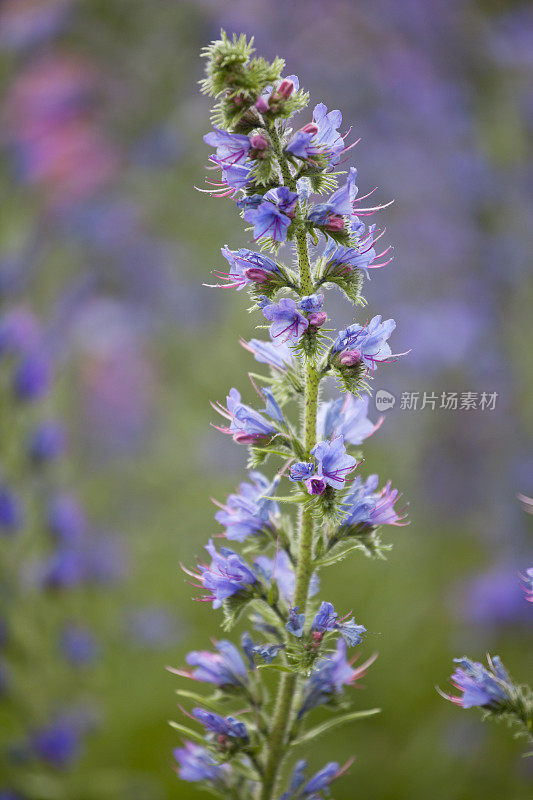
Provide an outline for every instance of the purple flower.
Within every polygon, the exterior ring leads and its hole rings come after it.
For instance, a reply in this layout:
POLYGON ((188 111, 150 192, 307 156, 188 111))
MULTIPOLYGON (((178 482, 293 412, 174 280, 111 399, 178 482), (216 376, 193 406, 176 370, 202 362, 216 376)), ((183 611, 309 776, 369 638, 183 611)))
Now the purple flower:
POLYGON ((304 315, 299 312, 296 302, 292 299, 288 298, 281 298, 278 304, 272 303, 263 307, 263 313, 266 319, 272 322, 270 329, 270 335, 273 340, 277 340, 284 343, 289 341, 294 343, 298 341, 310 324, 304 315))
POLYGON ((329 602, 323 600, 317 613, 314 618, 312 625, 312 629, 321 633, 334 630, 337 624, 337 619, 338 615, 335 611, 334 606, 329 602))
POLYGON ((393 507, 398 497, 398 491, 392 488, 389 481, 381 491, 377 490, 379 479, 377 475, 370 475, 364 483, 359 476, 354 479, 350 492, 344 499, 344 504, 347 510, 343 521, 343 525, 355 526, 360 525, 375 527, 385 524, 400 525, 406 516, 398 514, 393 507))
POLYGON ((123 578, 127 566, 123 542, 116 534, 110 533, 97 536, 93 535, 85 550, 86 574, 88 579, 98 584, 109 585, 123 578))
POLYGON ((366 631, 365 627, 356 623, 353 618, 348 620, 338 622, 337 627, 343 639, 348 646, 354 647, 362 642, 362 636, 366 631))
POLYGON ((353 203, 357 195, 358 189, 355 183, 357 172, 355 167, 350 168, 348 177, 344 185, 335 191, 330 197, 327 203, 316 204, 307 217, 310 223, 321 226, 327 226, 332 224, 331 217, 335 222, 334 229, 341 229, 345 226, 342 220, 337 224, 337 219, 353 213, 353 203))
POLYGON ((306 760, 299 760, 296 764, 291 776, 289 791, 283 794, 280 800, 293 800, 298 796, 296 793, 302 786, 305 781, 305 772, 308 766, 306 760))
POLYGON ((263 662, 268 664, 271 663, 281 650, 285 648, 285 644, 275 643, 267 643, 255 645, 249 634, 245 632, 242 636, 241 643, 248 660, 249 665, 251 669, 255 669, 255 657, 256 655, 262 658, 263 662))
POLYGON ((55 420, 48 420, 41 423, 33 432, 29 440, 28 449, 30 457, 35 461, 40 463, 52 460, 60 456, 64 452, 66 441, 64 426, 59 422, 55 420))
POLYGON ((344 185, 336 190, 330 197, 327 205, 329 206, 331 214, 338 215, 351 215, 353 211, 353 203, 358 192, 358 188, 355 183, 357 175, 357 169, 354 167, 350 167, 348 176, 344 185))
POLYGON ((75 720, 66 715, 58 718, 51 723, 36 730, 30 737, 31 745, 35 755, 52 766, 59 769, 65 769, 76 760, 80 753, 81 745, 81 731, 75 720))
POLYGON ((293 360, 293 356, 290 346, 283 342, 276 343, 275 345, 271 342, 253 339, 247 342, 240 340, 243 347, 253 354, 256 361, 267 364, 277 371, 286 372, 287 368, 292 366, 293 360))
POLYGON ((525 574, 520 577, 522 577, 523 585, 524 596, 528 602, 533 603, 533 567, 526 569, 525 574))
POLYGON ((317 146, 324 152, 330 155, 330 165, 334 165, 338 163, 340 155, 345 148, 344 138, 338 133, 338 129, 342 123, 342 113, 338 110, 333 110, 328 112, 326 107, 322 102, 315 106, 313 113, 313 120, 318 129, 315 135, 314 140, 317 146))
POLYGON ((371 513, 370 522, 375 527, 385 524, 397 525, 401 523, 405 515, 400 517, 395 510, 394 505, 399 496, 398 490, 391 488, 390 480, 379 493, 374 507, 371 513))
POLYGON ((287 233, 298 197, 297 193, 291 191, 285 187, 269 190, 264 196, 263 200, 256 208, 248 206, 244 213, 244 219, 254 225, 254 238, 258 239, 268 235, 275 242, 285 241, 287 233))
POLYGON ((315 671, 311 675, 304 688, 302 703, 298 716, 300 717, 317 706, 328 703, 333 698, 341 694, 344 685, 350 685, 364 675, 367 669, 377 656, 372 657, 356 669, 352 669, 351 663, 346 660, 346 643, 340 637, 337 642, 335 653, 331 656, 320 660, 315 671))
POLYGON ((253 654, 261 657, 264 663, 269 664, 276 658, 280 651, 285 648, 285 644, 265 643, 266 644, 255 645, 252 649, 253 654))
POLYGON ((488 570, 469 579, 457 603, 457 613, 474 625, 490 627, 512 625, 523 623, 527 625, 531 623, 530 609, 523 603, 524 597, 517 579, 516 564, 504 561, 491 566, 488 570))
POLYGON ((313 475, 314 469, 314 462, 297 462, 291 465, 289 476, 289 479, 294 482, 299 481, 305 481, 313 475))
POLYGON ((348 646, 356 646, 362 642, 362 634, 366 632, 366 628, 355 623, 354 619, 348 620, 343 619, 339 620, 333 605, 327 601, 323 601, 312 623, 312 629, 320 634, 333 631, 339 631, 348 646))
POLYGON ((40 342, 41 338, 41 332, 38 321, 33 313, 25 307, 16 307, 7 312, 0 320, 0 357, 5 353, 18 354, 34 350, 40 342))
POLYGON ((357 398, 348 393, 344 398, 340 398, 321 404, 318 412, 317 425, 317 435, 319 439, 330 438, 342 436, 345 442, 354 445, 359 445, 376 431, 381 424, 383 417, 375 425, 367 418, 369 401, 368 397, 357 398))
MULTIPOLYGON (((332 239, 326 247, 322 256, 325 262, 324 271, 324 276, 339 277, 348 276, 356 270, 363 270, 368 278, 368 268, 379 268, 389 263, 391 259, 381 263, 373 263, 376 259, 386 256, 390 251, 390 246, 377 254, 374 245, 379 236, 374 237, 375 225, 369 227, 368 234, 360 239, 357 247, 346 246, 342 245, 338 246, 332 239)), ((364 230, 364 223, 357 223, 364 230)))
POLYGON ((264 201, 263 195, 258 194, 254 194, 243 197, 235 202, 239 210, 242 211, 257 209, 264 201))
POLYGON ((127 630, 130 637, 136 645, 144 649, 156 650, 165 648, 176 642, 178 635, 175 616, 170 609, 156 605, 152 605, 133 609, 127 614, 126 621, 127 630))
POLYGON ((343 437, 338 435, 335 439, 322 441, 316 444, 310 454, 314 456, 316 463, 316 476, 322 479, 326 484, 338 489, 344 488, 346 476, 354 470, 357 464, 356 459, 346 453, 343 437))
POLYGON ((315 774, 302 790, 303 797, 317 797, 319 792, 325 791, 329 795, 328 787, 339 774, 339 764, 336 762, 329 762, 324 768, 315 774))
MULTIPOLYGON (((267 583, 275 580, 278 586, 281 598, 290 605, 294 595, 296 580, 293 566, 288 555, 284 550, 280 550, 273 559, 267 556, 258 556, 254 562, 254 567, 267 583)), ((319 581, 315 572, 311 580, 309 596, 315 595, 319 588, 319 581)))
POLYGON ((324 478, 316 475, 312 475, 312 476, 306 479, 305 483, 307 490, 310 495, 320 495, 324 493, 326 489, 327 484, 324 478))
POLYGON ((322 307, 324 299, 324 294, 314 294, 312 295, 304 296, 298 303, 298 307, 306 313, 308 314, 315 313, 320 311, 322 307))
POLYGON ((215 127, 214 132, 207 133, 203 138, 205 143, 216 148, 216 155, 213 159, 218 164, 223 167, 227 167, 245 160, 251 147, 250 139, 246 136, 237 134, 233 134, 215 127))
POLYGON ((273 260, 261 254, 245 248, 233 251, 226 246, 220 251, 230 265, 230 273, 216 272, 216 276, 227 281, 225 286, 236 287, 238 291, 250 284, 264 283, 268 280, 270 275, 274 273, 279 273, 279 268, 273 260))
POLYGON ((225 547, 221 547, 218 553, 210 539, 209 544, 205 547, 212 559, 210 566, 203 564, 198 565, 198 573, 187 572, 195 578, 210 592, 201 599, 208 601, 213 601, 213 608, 219 608, 225 599, 250 590, 251 586, 257 582, 256 575, 237 553, 225 547))
POLYGON ((19 399, 26 401, 32 401, 40 399, 46 394, 50 387, 51 383, 51 367, 49 359, 41 352, 33 352, 23 356, 16 368, 13 379, 13 388, 16 395, 19 399))
POLYGON ((222 175, 223 185, 236 190, 245 189, 249 182, 250 181, 251 167, 243 164, 234 164, 222 170, 222 175))
POLYGON ((319 150, 314 141, 316 133, 302 129, 297 131, 286 146, 285 150, 300 159, 307 160, 318 154, 319 150))
POLYGON ((306 618, 304 614, 298 614, 299 608, 300 607, 296 606, 289 609, 289 619, 285 626, 287 631, 298 638, 302 637, 306 618))
POLYGON ((86 580, 87 574, 86 564, 83 555, 79 550, 68 547, 63 547, 51 555, 40 567, 40 580, 43 586, 50 589, 62 589, 71 588, 80 585, 86 580))
POLYGON ((174 756, 179 765, 177 769, 179 775, 182 780, 193 782, 207 782, 218 785, 223 783, 226 775, 231 768, 226 764, 222 765, 218 764, 205 748, 190 741, 186 740, 183 747, 174 749, 174 756))
POLYGON ((257 444, 268 441, 279 431, 272 425, 258 412, 241 402, 241 394, 233 387, 227 397, 227 409, 219 404, 212 404, 213 408, 223 416, 230 420, 230 427, 223 427, 214 426, 221 432, 233 435, 234 441, 240 444, 257 444))
POLYGON ((284 417, 280 407, 276 400, 270 387, 263 387, 260 391, 266 401, 265 409, 264 410, 268 415, 271 418, 283 426, 285 423, 284 417))
POLYGON ((320 800, 319 792, 324 792, 329 795, 329 785, 344 772, 349 766, 351 762, 340 769, 338 762, 330 762, 313 776, 306 784, 305 781, 305 772, 307 768, 307 762, 302 760, 298 761, 292 774, 289 791, 282 795, 281 800, 320 800))
POLYGON ((208 732, 216 734, 217 736, 230 737, 244 740, 248 740, 248 733, 245 724, 231 716, 223 717, 213 712, 207 711, 201 708, 195 708, 192 713, 195 718, 205 727, 208 732))
POLYGON ((82 666, 94 663, 98 655, 98 648, 93 634, 89 629, 76 625, 68 625, 64 630, 61 636, 60 643, 61 650, 66 659, 74 666, 82 666))
POLYGON ((248 536, 260 533, 272 525, 271 518, 279 513, 279 506, 268 495, 273 493, 280 479, 271 482, 259 472, 252 470, 249 474, 252 483, 242 482, 239 486, 238 493, 229 495, 226 503, 215 515, 215 519, 225 527, 225 535, 228 540, 244 541, 248 536))
POLYGON ((226 686, 242 687, 247 681, 247 671, 243 660, 236 646, 228 640, 222 640, 215 643, 218 653, 207 651, 192 651, 186 657, 187 664, 196 668, 191 672, 172 670, 175 674, 183 675, 201 682, 211 683, 221 687, 226 686))
POLYGON ((325 105, 321 103, 315 107, 313 115, 313 122, 306 125, 293 136, 286 148, 288 152, 301 159, 310 159, 318 154, 322 154, 328 157, 329 167, 338 164, 340 153, 346 149, 343 137, 337 132, 342 122, 341 111, 335 110, 328 113, 325 105))
POLYGON ((451 681, 458 690, 462 692, 462 696, 442 695, 448 700, 464 708, 468 708, 476 706, 491 708, 500 706, 509 700, 509 690, 511 686, 511 681, 498 656, 488 657, 489 670, 480 663, 472 661, 465 657, 453 660, 459 665, 451 677, 451 681))
POLYGON ((396 325, 395 321, 391 319, 382 322, 381 315, 375 315, 366 326, 354 324, 340 332, 332 348, 332 355, 341 354, 339 359, 342 363, 342 352, 356 351, 359 355, 359 360, 366 366, 369 371, 373 372, 378 364, 388 361, 394 357, 387 340, 395 329, 396 325))
POLYGON ((17 495, 11 490, 5 486, 0 485, 0 532, 5 533, 13 533, 21 529, 23 522, 23 512, 22 505, 17 495))
POLYGON ((297 462, 291 466, 289 477, 290 481, 305 481, 309 494, 323 494, 327 485, 340 489, 344 487, 346 476, 356 468, 357 464, 356 459, 346 453, 343 437, 338 436, 330 441, 326 440, 317 443, 310 453, 314 457, 314 461, 306 462, 297 462))
POLYGON ((79 544, 84 538, 88 529, 87 519, 83 510, 77 499, 73 495, 66 493, 62 493, 53 497, 49 504, 47 515, 47 524, 50 531, 54 538, 62 545, 72 545, 79 544))

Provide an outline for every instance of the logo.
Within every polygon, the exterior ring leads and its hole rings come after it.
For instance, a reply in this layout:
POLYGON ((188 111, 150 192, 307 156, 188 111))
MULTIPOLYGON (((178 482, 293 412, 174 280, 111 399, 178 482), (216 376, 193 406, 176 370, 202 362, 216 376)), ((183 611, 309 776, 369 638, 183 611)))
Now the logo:
POLYGON ((396 400, 395 396, 387 391, 382 389, 381 389, 376 392, 375 399, 375 405, 377 410, 381 412, 386 411, 393 408, 395 404, 396 400))

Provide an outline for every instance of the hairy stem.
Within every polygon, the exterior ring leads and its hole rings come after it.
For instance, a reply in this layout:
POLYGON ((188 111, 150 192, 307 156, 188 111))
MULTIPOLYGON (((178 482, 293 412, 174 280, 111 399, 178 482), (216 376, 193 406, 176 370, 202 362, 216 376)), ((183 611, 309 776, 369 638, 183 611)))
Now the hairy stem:
MULTIPOLYGON (((272 800, 276 786, 277 778, 285 756, 294 698, 298 682, 298 676, 293 674, 284 674, 280 680, 273 722, 270 732, 268 751, 263 778, 260 800, 272 800)), ((302 512, 300 519, 294 605, 299 607, 300 613, 305 613, 312 570, 314 523, 312 514, 309 510, 302 512)), ((308 359, 305 369, 305 385, 303 423, 303 438, 307 457, 315 443, 319 377, 315 363, 308 359)), ((297 208, 297 221, 298 227, 296 238, 301 294, 310 294, 314 291, 308 252, 307 235, 304 223, 297 208)), ((290 173, 281 153, 277 152, 285 182, 290 173)))

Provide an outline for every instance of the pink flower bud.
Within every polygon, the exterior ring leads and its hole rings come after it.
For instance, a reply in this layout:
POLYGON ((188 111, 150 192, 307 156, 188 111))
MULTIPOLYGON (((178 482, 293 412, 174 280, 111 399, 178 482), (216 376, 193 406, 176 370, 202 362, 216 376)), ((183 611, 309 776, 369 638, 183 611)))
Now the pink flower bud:
POLYGON ((344 220, 341 216, 335 215, 331 215, 328 219, 326 226, 325 225, 326 229, 333 231, 339 231, 343 230, 344 226, 344 220))
POLYGON ((344 366, 348 366, 349 367, 357 365, 361 360, 361 354, 359 350, 355 349, 351 350, 347 350, 342 353, 339 358, 339 363, 344 366))
POLYGON ((308 133, 314 135, 318 133, 318 126, 313 122, 307 124, 302 128, 302 132, 308 133))
POLYGON ((270 437, 262 437, 257 434, 249 434, 243 431, 239 431, 233 434, 233 440, 238 444, 242 444, 247 445, 252 444, 256 444, 269 438, 270 437))
POLYGON ((269 144, 265 137, 261 134, 258 134, 251 137, 250 142, 253 149, 258 150, 264 150, 268 148, 269 144))
POLYGON ((263 114, 269 110, 269 106, 268 101, 267 99, 261 96, 256 100, 255 107, 259 113, 263 114))
POLYGON ((327 320, 327 316, 325 312, 321 311, 319 312, 314 312, 309 314, 308 318, 309 324, 313 327, 318 328, 322 326, 327 320))
POLYGON ((268 281, 269 277, 267 272, 259 268, 251 267, 246 269, 244 273, 246 278, 256 283, 262 283, 268 281))
POLYGON ((281 83, 277 90, 277 96, 286 99, 290 97, 294 89, 294 85, 293 81, 288 79, 284 79, 281 83))

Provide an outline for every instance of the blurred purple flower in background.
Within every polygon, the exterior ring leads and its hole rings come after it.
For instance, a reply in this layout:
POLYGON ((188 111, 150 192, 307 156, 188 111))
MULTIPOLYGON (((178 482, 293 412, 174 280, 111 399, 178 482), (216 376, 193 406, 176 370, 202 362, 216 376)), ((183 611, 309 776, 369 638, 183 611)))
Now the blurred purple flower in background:
POLYGON ((160 605, 151 605, 129 610, 125 620, 126 630, 131 643, 138 648, 152 650, 157 650, 172 646, 177 642, 181 634, 181 630, 178 625, 175 613, 170 608, 160 605))

